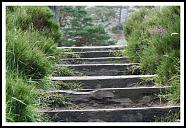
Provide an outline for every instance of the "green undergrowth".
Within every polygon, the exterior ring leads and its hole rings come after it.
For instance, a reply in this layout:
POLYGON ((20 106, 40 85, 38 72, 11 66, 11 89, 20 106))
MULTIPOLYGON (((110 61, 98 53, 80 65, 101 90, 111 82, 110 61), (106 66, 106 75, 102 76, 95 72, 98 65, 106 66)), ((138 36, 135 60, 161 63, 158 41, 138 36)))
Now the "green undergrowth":
MULTIPOLYGON (((57 49, 54 55, 53 53, 53 56, 51 56, 56 63, 60 63, 60 61, 62 58, 65 59, 69 57, 70 52, 74 52, 73 51, 72 49, 63 49, 59 48, 61 49, 57 49)), ((77 57, 79 57, 78 55, 77 57)), ((75 56, 75 55, 74 54, 74 56, 75 56)))
POLYGON ((155 84, 155 77, 148 77, 144 78, 139 78, 142 80, 135 85, 139 86, 154 86, 155 84))
POLYGON ((40 95, 39 90, 45 90, 49 89, 53 86, 51 82, 48 78, 51 75, 54 68, 54 64, 56 63, 57 57, 61 53, 57 48, 57 43, 61 40, 62 34, 59 23, 53 19, 53 13, 48 7, 18 6, 7 6, 6 9, 6 122, 26 122, 41 121, 41 115, 43 114, 38 114, 36 110, 40 107, 41 102, 38 102, 38 98, 40 95))
POLYGON ((70 58, 80 58, 82 56, 80 54, 76 53, 67 53, 67 57, 70 58))
POLYGON ((35 100, 37 96, 37 91, 34 85, 35 84, 26 83, 22 77, 11 71, 8 71, 6 74, 6 113, 6 121, 10 122, 14 122, 27 121, 25 122, 37 121, 38 116, 36 112, 35 113, 36 104, 35 100))
POLYGON ((69 90, 77 89, 81 89, 82 87, 82 83, 80 82, 68 82, 60 81, 56 81, 52 83, 54 84, 54 86, 59 89, 71 89, 69 90))
POLYGON ((170 111, 166 114, 166 115, 158 117, 156 117, 155 122, 180 122, 180 113, 178 112, 174 113, 170 111))
POLYGON ((74 69, 67 67, 56 67, 52 75, 55 76, 81 76, 84 74, 82 73, 74 70, 74 69))
POLYGON ((138 75, 142 74, 141 71, 140 66, 138 65, 135 65, 131 66, 127 68, 128 74, 133 75, 138 75))
POLYGON ((54 54, 51 56, 50 56, 53 61, 54 59, 54 62, 59 64, 63 62, 61 59, 74 58, 80 58, 80 55, 75 53, 71 53, 74 52, 72 49, 57 49, 55 53, 56 54, 54 54))
POLYGON ((43 109, 50 108, 65 107, 69 105, 69 98, 64 96, 64 95, 57 93, 41 93, 38 99, 38 101, 40 104, 41 108, 45 108, 43 109))
POLYGON ((118 57, 123 57, 124 55, 124 50, 115 50, 112 54, 113 56, 118 57))
POLYGON ((135 62, 140 63, 140 69, 143 74, 157 74, 155 82, 161 85, 166 86, 171 86, 171 88, 167 95, 167 99, 173 102, 180 103, 180 6, 170 6, 168 7, 155 7, 151 8, 143 7, 134 12, 128 19, 125 23, 123 27, 125 36, 128 42, 125 52, 131 62, 135 62))

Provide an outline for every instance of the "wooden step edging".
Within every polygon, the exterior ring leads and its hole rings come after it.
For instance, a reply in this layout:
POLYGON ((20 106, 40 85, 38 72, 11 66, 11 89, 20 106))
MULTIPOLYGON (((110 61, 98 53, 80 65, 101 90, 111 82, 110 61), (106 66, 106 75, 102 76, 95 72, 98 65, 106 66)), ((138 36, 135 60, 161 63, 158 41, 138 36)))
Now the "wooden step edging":
MULTIPOLYGON (((53 81, 71 82, 78 82, 82 83, 82 88, 87 89, 105 88, 120 88, 136 86, 136 84, 140 83, 140 82, 144 81, 143 79, 155 78, 157 76, 155 75, 122 75, 118 76, 83 76, 75 77, 77 76, 61 77, 51 77, 49 78, 53 81)), ((148 86, 152 86, 154 85, 150 85, 148 86)))
POLYGON ((159 118, 163 116, 169 116, 170 114, 179 113, 180 109, 180 106, 164 106, 162 107, 152 107, 132 108, 123 108, 103 109, 95 109, 75 110, 63 110, 57 109, 59 110, 40 110, 37 112, 48 114, 52 119, 52 121, 59 122, 153 122, 158 118, 159 118))
POLYGON ((75 70, 76 71, 83 73, 84 76, 97 76, 95 75, 102 76, 106 76, 104 75, 112 76, 123 75, 127 75, 131 73, 130 68, 135 66, 139 66, 139 64, 137 63, 128 63, 126 64, 72 64, 74 65, 70 64, 71 65, 65 64, 67 65, 63 64, 57 64, 56 67, 58 68, 63 67, 67 67, 75 70))
POLYGON ((99 64, 114 63, 129 63, 128 58, 124 57, 98 57, 96 58, 71 58, 63 59, 59 60, 62 62, 60 63, 67 64, 84 64, 82 63, 87 64, 99 64))
POLYGON ((76 52, 81 51, 98 51, 102 50, 100 51, 107 50, 114 50, 123 49, 127 46, 125 45, 119 45, 115 46, 91 46, 77 47, 56 47, 59 49, 72 49, 74 51, 78 51, 76 52))
POLYGON ((65 52, 68 56, 68 58, 73 58, 74 55, 79 55, 81 59, 82 58, 88 58, 103 57, 115 57, 114 54, 115 52, 119 52, 122 50, 112 50, 108 51, 87 51, 83 52, 85 51, 81 52, 65 52))

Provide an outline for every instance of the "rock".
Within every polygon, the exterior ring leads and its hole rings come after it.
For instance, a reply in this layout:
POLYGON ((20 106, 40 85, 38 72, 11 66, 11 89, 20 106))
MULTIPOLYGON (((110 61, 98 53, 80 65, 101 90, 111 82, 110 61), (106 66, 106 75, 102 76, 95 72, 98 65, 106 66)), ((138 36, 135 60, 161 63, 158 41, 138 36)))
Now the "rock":
POLYGON ((146 104, 150 102, 151 102, 152 98, 149 96, 145 96, 142 98, 143 99, 138 102, 141 104, 146 104))
POLYGON ((108 91, 99 91, 92 93, 91 96, 93 99, 98 99, 99 100, 107 98, 113 98, 114 96, 114 94, 112 92, 108 91))
POLYGON ((88 122, 105 122, 103 120, 97 119, 89 119, 88 122))
POLYGON ((143 120, 143 115, 142 114, 138 112, 139 113, 134 114, 136 115, 131 114, 127 115, 129 116, 127 117, 129 122, 133 122, 131 121, 135 122, 133 121, 143 120))
POLYGON ((91 106, 95 107, 98 106, 98 103, 95 103, 91 106))
POLYGON ((110 101, 117 103, 119 103, 123 106, 128 106, 133 104, 132 100, 129 98, 122 98, 118 99, 111 99, 110 101))
POLYGON ((82 103, 77 106, 83 107, 86 107, 88 105, 86 103, 82 103))
POLYGON ((99 88, 101 88, 101 84, 97 84, 96 86, 97 90, 99 88))
POLYGON ((89 101, 89 97, 87 96, 77 96, 71 99, 73 102, 81 102, 79 103, 84 102, 88 102, 89 101))

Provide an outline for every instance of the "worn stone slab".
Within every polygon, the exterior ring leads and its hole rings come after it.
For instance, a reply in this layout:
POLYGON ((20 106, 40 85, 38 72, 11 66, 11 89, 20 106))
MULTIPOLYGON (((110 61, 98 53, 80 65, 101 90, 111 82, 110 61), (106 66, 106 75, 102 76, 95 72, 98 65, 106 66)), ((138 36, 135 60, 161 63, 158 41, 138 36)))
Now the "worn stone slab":
POLYGON ((106 76, 104 75, 113 76, 122 75, 126 75, 130 74, 129 69, 131 67, 135 65, 140 65, 137 63, 129 63, 125 64, 79 64, 71 65, 57 64, 56 67, 68 67, 75 70, 76 71, 83 73, 84 76, 97 76, 95 75, 102 76, 106 76))
MULTIPOLYGON (((81 87, 87 89, 104 88, 120 88, 129 87, 138 86, 143 80, 141 79, 153 78, 157 75, 122 75, 120 76, 84 76, 74 77, 76 76, 68 77, 51 77, 50 79, 53 81, 73 82, 78 82, 82 83, 81 87)), ((151 83, 148 85, 143 85, 146 86, 153 86, 153 84, 151 83)))
POLYGON ((114 45, 112 46, 90 46, 76 47, 58 47, 56 48, 63 49, 71 49, 76 52, 85 51, 97 51, 112 50, 118 50, 123 49, 127 46, 123 45, 114 45))
POLYGON ((131 108, 123 108, 103 109, 96 109, 72 110, 40 110, 39 112, 47 114, 51 117, 52 121, 59 122, 90 122, 95 121, 108 122, 154 122, 156 119, 161 117, 164 116, 168 117, 170 114, 179 113, 180 111, 180 107, 178 106, 165 106, 161 107, 151 107, 131 108))
POLYGON ((107 107, 106 105, 118 104, 117 105, 117 106, 126 107, 131 107, 136 105, 137 106, 151 104, 154 100, 155 99, 159 100, 159 98, 155 97, 155 94, 166 91, 167 90, 171 87, 170 86, 158 87, 154 86, 152 87, 142 87, 122 88, 104 88, 100 89, 88 90, 87 91, 83 89, 75 90, 59 90, 49 91, 46 93, 57 93, 62 94, 65 96, 69 97, 71 102, 76 103, 74 104, 82 106, 82 103, 87 107, 97 104, 95 107, 102 108, 100 107, 107 107), (132 102, 129 104, 128 100, 132 102))
POLYGON ((104 57, 114 57, 114 52, 120 51, 122 50, 111 50, 109 51, 93 51, 79 52, 65 52, 68 54, 68 58, 75 58, 72 56, 76 55, 79 55, 80 58, 89 58, 104 57))
POLYGON ((99 64, 114 63, 126 63, 130 62, 128 60, 128 58, 124 57, 100 57, 96 58, 74 58, 62 59, 60 60, 62 64, 99 64))
POLYGON ((58 90, 48 91, 48 93, 61 93, 65 95, 74 95, 74 97, 80 96, 87 95, 87 97, 93 97, 99 99, 103 99, 108 97, 109 98, 131 98, 135 100, 141 99, 140 98, 140 96, 142 96, 154 93, 158 93, 162 91, 164 91, 170 88, 170 86, 162 86, 164 87, 157 86, 154 86, 150 87, 138 87, 120 88, 106 88, 94 89, 86 91, 84 89, 70 90, 58 90))

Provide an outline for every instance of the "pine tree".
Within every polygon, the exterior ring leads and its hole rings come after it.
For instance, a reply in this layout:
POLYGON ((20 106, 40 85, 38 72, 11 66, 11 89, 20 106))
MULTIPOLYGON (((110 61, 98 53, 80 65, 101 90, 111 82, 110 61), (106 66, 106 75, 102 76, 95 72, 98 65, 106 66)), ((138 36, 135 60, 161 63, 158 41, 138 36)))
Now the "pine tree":
POLYGON ((110 37, 108 33, 107 33, 102 25, 95 25, 94 26, 93 21, 87 14, 85 7, 81 6, 70 7, 66 6, 65 7, 61 7, 61 18, 60 22, 62 30, 64 33, 64 37, 62 42, 61 45, 69 46, 73 46, 94 45, 107 45, 114 44, 115 42, 110 40, 109 42, 110 37))

